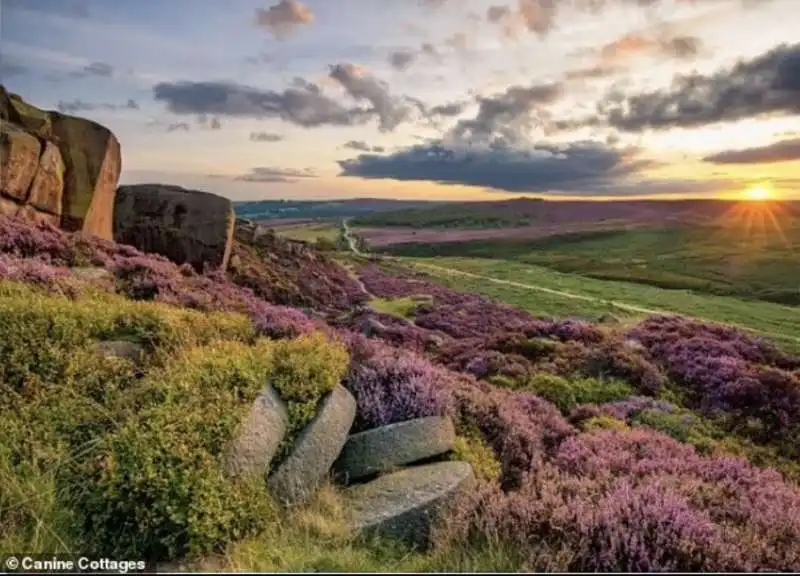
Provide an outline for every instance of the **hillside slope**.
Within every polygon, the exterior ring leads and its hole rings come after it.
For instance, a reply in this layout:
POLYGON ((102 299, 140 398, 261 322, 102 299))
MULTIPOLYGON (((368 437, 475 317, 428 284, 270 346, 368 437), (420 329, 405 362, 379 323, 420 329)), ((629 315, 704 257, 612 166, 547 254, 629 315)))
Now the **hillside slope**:
POLYGON ((654 317, 632 327, 608 327, 565 319, 544 319, 414 277, 408 270, 363 265, 349 272, 309 248, 242 228, 229 271, 204 274, 125 247, 0 217, 0 428, 0 484, 11 487, 0 495, 0 548, 51 553, 75 550, 164 561, 185 558, 195 567, 306 571, 635 570, 790 570, 800 568, 800 487, 797 483, 800 436, 800 359, 733 330, 671 317, 654 317), (357 401, 356 431, 431 415, 451 415, 459 437, 453 458, 469 461, 480 478, 479 486, 463 494, 437 525, 430 551, 410 551, 390 539, 360 540, 342 524, 343 496, 335 486, 322 490, 314 502, 287 513, 277 508, 263 482, 236 482, 222 473, 225 447, 241 425, 245 407, 264 384, 279 381, 299 426, 314 416, 320 396, 340 382, 357 401), (137 346, 144 356, 137 361, 94 355, 96 344, 120 340, 137 346))

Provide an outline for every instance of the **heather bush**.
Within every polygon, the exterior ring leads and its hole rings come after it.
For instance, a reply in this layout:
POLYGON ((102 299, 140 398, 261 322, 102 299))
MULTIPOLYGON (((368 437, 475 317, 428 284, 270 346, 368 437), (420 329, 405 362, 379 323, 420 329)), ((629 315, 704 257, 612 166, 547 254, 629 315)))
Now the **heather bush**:
POLYGON ((344 384, 355 396, 358 408, 353 430, 360 431, 393 423, 422 417, 448 414, 452 407, 450 375, 446 370, 435 366, 423 358, 413 353, 404 353, 383 345, 365 344, 356 338, 352 345, 361 349, 353 353, 353 362, 344 384))

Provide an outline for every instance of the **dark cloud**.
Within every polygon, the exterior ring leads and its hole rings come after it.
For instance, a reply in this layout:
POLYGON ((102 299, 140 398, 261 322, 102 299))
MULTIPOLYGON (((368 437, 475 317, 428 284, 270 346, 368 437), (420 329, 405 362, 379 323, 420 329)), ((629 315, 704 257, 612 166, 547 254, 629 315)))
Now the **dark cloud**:
POLYGON ((321 87, 298 79, 293 86, 281 92, 267 90, 226 82, 181 82, 156 84, 153 89, 155 99, 166 103, 168 110, 176 114, 213 114, 221 116, 261 119, 266 118, 277 118, 306 128, 328 125, 348 126, 365 123, 372 116, 368 110, 349 108, 322 94, 321 87))
POLYGON ((279 92, 226 82, 169 82, 156 84, 153 88, 154 98, 166 103, 168 110, 176 114, 215 114, 221 116, 261 119, 266 118, 277 118, 307 128, 329 125, 336 126, 349 126, 363 124, 377 117, 380 131, 393 131, 398 125, 411 119, 413 111, 418 108, 412 99, 405 97, 396 97, 391 94, 388 85, 363 69, 348 63, 332 65, 328 77, 337 82, 358 106, 346 106, 324 94, 319 85, 297 78, 293 82, 291 87, 279 92))
POLYGON ((251 132, 249 138, 251 141, 258 142, 272 143, 279 142, 285 139, 282 135, 273 133, 265 132, 251 132))
POLYGON ((620 73, 625 70, 623 67, 604 63, 594 65, 570 70, 565 75, 565 80, 577 81, 601 79, 610 77, 620 73))
POLYGON ((541 37, 546 37, 555 25, 557 12, 557 6, 558 0, 518 0, 518 12, 521 19, 527 29, 535 33, 541 37))
POLYGON ((612 148, 596 142, 576 142, 564 145, 543 144, 527 150, 517 150, 509 148, 457 149, 440 142, 431 144, 413 146, 386 156, 363 154, 354 159, 340 161, 341 175, 374 179, 414 180, 485 187, 514 192, 580 191, 595 192, 607 191, 650 166, 650 162, 639 158, 631 151, 612 148))
POLYGON ((732 67, 710 75, 691 74, 676 76, 670 89, 625 96, 617 91, 609 93, 598 107, 599 117, 618 130, 634 132, 652 129, 686 128, 769 115, 792 115, 800 113, 800 43, 792 45, 782 45, 756 58, 739 62, 732 67))
POLYGON ((367 143, 363 141, 359 141, 351 140, 343 145, 343 148, 345 148, 365 152, 370 152, 381 153, 385 152, 385 148, 381 146, 372 146, 367 143))
POLYGON ((294 183, 299 179, 316 177, 315 172, 309 168, 302 170, 275 168, 273 167, 256 167, 251 169, 250 173, 239 176, 234 179, 247 182, 289 183, 294 183))
POLYGON ((780 141, 766 146, 737 150, 729 150, 714 154, 703 158, 704 161, 716 164, 753 164, 770 163, 791 162, 800 161, 800 138, 780 141))
POLYGON ((245 58, 245 62, 251 65, 255 65, 268 64, 273 62, 274 58, 268 54, 262 53, 255 56, 249 56, 245 58))
POLYGON ((379 129, 383 132, 392 131, 400 124, 409 119, 412 109, 407 98, 392 97, 387 84, 366 71, 352 64, 345 63, 331 66, 329 76, 340 84, 349 95, 357 102, 368 102, 379 121, 379 129))
POLYGON ((91 111, 102 110, 139 110, 139 105, 135 100, 130 99, 124 104, 98 103, 88 103, 79 99, 70 102, 64 101, 59 101, 56 108, 63 113, 72 114, 91 111))
POLYGON ((391 53, 389 57, 389 61, 393 68, 401 71, 407 69, 414 61, 416 57, 415 53, 409 50, 398 50, 391 53))
POLYGON ((218 117, 217 119, 216 117, 212 119, 210 123, 210 128, 213 130, 220 130, 221 128, 221 122, 218 117))
POLYGON ((422 44, 420 49, 421 53, 427 56, 436 58, 440 55, 437 48, 432 43, 426 42, 422 44))
POLYGON ((284 40, 290 36, 298 27, 306 25, 312 25, 315 20, 313 12, 304 4, 297 0, 282 0, 277 4, 266 10, 262 9, 257 9, 256 14, 256 21, 257 25, 266 29, 272 33, 277 39, 284 40))
POLYGON ((483 143, 502 142, 506 145, 516 146, 529 140, 529 131, 535 125, 543 123, 535 113, 558 100, 563 94, 562 84, 538 84, 527 87, 519 86, 511 86, 503 92, 490 97, 478 97, 479 109, 475 118, 460 120, 450 133, 448 138, 461 143, 483 143))
POLYGON ((469 104, 466 102, 454 102, 446 104, 430 107, 427 111, 429 116, 455 117, 461 115, 469 104))
POLYGON ((178 122, 176 123, 172 123, 166 126, 166 131, 169 133, 177 131, 181 131, 188 132, 190 128, 189 124, 185 122, 178 122))

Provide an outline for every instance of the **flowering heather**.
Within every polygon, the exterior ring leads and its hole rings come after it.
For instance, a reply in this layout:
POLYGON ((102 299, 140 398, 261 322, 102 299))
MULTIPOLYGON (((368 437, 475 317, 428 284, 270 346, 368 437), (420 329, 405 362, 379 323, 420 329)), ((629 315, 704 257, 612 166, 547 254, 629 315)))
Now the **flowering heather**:
POLYGON ((416 354, 404 352, 373 342, 366 342, 361 336, 353 336, 349 344, 353 352, 353 363, 345 384, 356 398, 358 409, 353 431, 360 431, 393 423, 422 417, 448 414, 452 408, 452 385, 449 381, 450 375, 447 371, 432 364, 416 354))
POLYGON ((492 484, 465 496, 440 533, 440 543, 495 537, 514 548, 530 552, 528 570, 623 571, 709 571, 797 570, 800 564, 800 488, 784 482, 776 472, 759 470, 740 459, 714 459, 698 456, 693 449, 649 430, 605 431, 570 436, 523 478, 518 490, 506 493, 492 484))

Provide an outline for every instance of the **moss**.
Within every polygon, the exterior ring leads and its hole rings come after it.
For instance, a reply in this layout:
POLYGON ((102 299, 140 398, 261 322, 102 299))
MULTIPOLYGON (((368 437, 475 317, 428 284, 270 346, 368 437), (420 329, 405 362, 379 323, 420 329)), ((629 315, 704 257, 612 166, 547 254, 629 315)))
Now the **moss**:
POLYGON ((40 109, 26 102, 16 94, 11 93, 7 103, 10 108, 8 112, 9 120, 22 126, 29 132, 44 140, 49 140, 53 139, 52 125, 49 112, 40 109))

